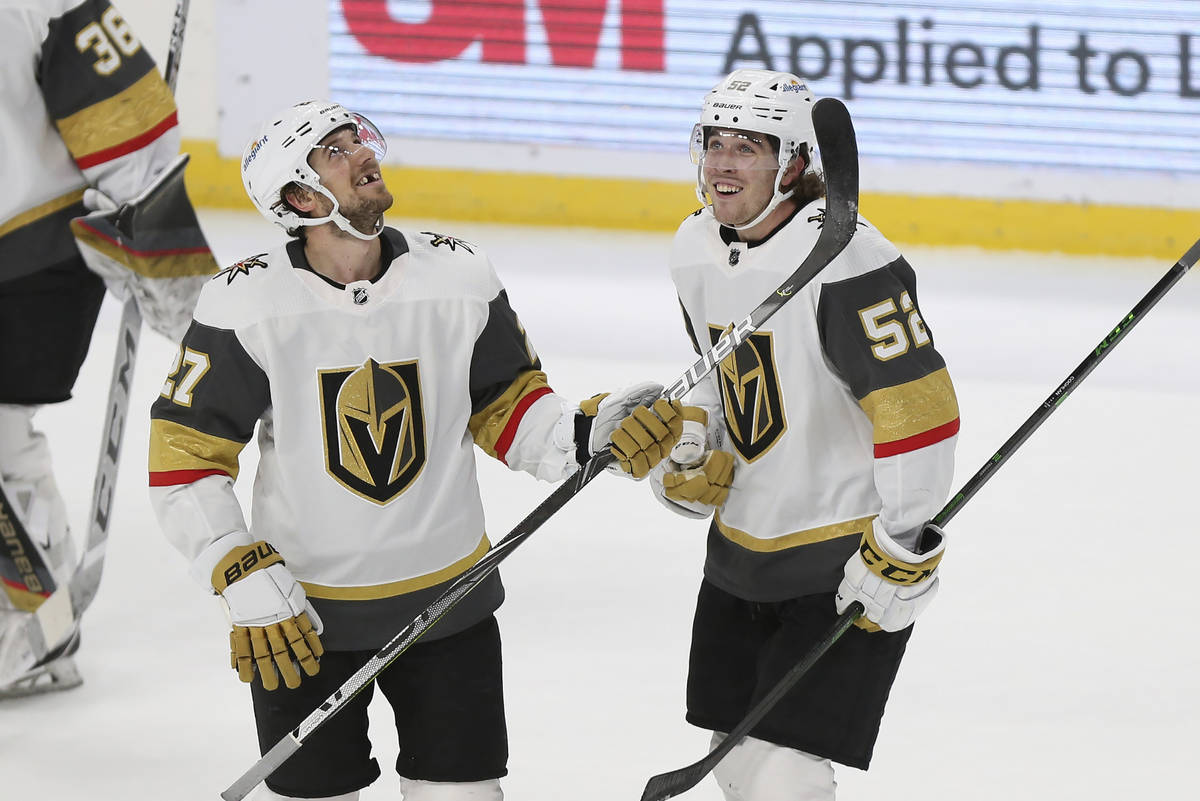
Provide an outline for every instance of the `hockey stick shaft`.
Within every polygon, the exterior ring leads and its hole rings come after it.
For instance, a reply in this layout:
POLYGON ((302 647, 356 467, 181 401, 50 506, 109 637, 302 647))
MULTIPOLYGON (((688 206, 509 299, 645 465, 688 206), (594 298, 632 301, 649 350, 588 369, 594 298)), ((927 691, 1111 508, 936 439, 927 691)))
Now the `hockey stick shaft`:
MULTIPOLYGON (((734 326, 663 393, 666 397, 679 398, 696 385, 708 372, 730 354, 843 250, 854 233, 858 217, 858 157, 853 129, 846 107, 833 98, 820 100, 812 112, 826 172, 828 193, 823 227, 814 247, 794 273, 744 320, 734 326)), ((460 600, 492 572, 515 549, 615 459, 607 449, 589 460, 577 473, 562 483, 477 563, 461 575, 442 595, 375 655, 293 731, 278 742, 220 796, 227 801, 239 801, 298 750, 309 735, 344 706, 460 600)))
MULTIPOLYGON (((1018 429, 931 520, 939 526, 947 524, 1009 458, 1045 421, 1133 328, 1200 259, 1200 240, 1198 240, 1112 330, 1100 342, 1018 429)), ((722 742, 701 760, 683 768, 652 777, 646 785, 641 801, 663 801, 678 795, 696 785, 758 724, 865 610, 856 600, 849 605, 827 632, 783 678, 755 705, 722 742)))

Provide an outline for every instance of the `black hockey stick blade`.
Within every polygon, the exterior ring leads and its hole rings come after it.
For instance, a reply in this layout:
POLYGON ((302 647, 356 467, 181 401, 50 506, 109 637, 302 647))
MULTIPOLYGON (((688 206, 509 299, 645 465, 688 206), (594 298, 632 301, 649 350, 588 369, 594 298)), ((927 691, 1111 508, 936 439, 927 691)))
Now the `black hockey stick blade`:
MULTIPOLYGON (((960 490, 951 499, 932 520, 937 526, 945 525, 1079 385, 1129 332, 1200 259, 1199 239, 1097 345, 1074 370, 960 490)), ((682 768, 652 777, 646 786, 640 801, 664 801, 680 794, 695 786, 727 755, 850 627, 866 611, 860 602, 850 604, 826 633, 744 718, 717 747, 699 761, 682 768)))

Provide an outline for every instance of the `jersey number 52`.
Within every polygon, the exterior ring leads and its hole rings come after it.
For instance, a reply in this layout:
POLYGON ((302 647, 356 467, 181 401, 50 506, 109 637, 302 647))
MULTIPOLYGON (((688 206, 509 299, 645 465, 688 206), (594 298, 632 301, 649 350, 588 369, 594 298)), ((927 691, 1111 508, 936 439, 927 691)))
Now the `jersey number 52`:
POLYGON ((875 358, 881 361, 888 361, 904 354, 913 346, 919 347, 929 344, 931 340, 920 315, 908 292, 904 290, 899 297, 899 308, 894 298, 888 298, 858 312, 864 331, 873 344, 871 350, 875 358))

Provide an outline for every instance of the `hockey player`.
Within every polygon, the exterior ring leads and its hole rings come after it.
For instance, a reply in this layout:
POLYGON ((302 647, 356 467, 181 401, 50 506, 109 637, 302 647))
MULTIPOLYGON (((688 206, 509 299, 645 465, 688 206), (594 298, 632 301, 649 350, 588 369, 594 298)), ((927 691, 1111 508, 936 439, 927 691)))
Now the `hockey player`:
MULTIPOLYGON (((959 418, 954 389, 917 305, 915 273, 897 249, 862 218, 848 247, 700 385, 687 400, 710 411, 707 431, 690 422, 668 460, 652 473, 652 483, 664 504, 686 516, 711 517, 705 566, 695 613, 687 693, 687 721, 714 732, 714 747, 818 640, 852 601, 861 601, 867 612, 715 770, 715 776, 729 801, 827 801, 835 795, 833 762, 867 769, 887 698, 915 618, 934 596, 943 545, 935 528, 920 542, 923 525, 940 507, 949 490, 959 418), (913 577, 907 584, 891 583, 889 574, 913 577)), ((784 282, 812 248, 822 224, 824 183, 813 162, 812 94, 798 78, 786 73, 749 69, 732 72, 707 95, 691 141, 702 208, 683 222, 674 240, 670 267, 695 348, 709 348, 732 321, 739 320, 784 282)))
MULTIPOLYGON (((650 383, 576 404, 556 396, 487 256, 477 245, 443 234, 385 228, 383 214, 393 199, 380 174, 383 138, 370 122, 334 103, 306 102, 269 119, 243 153, 242 173, 246 191, 261 213, 296 237, 281 248, 244 259, 206 285, 176 362, 152 411, 150 470, 152 500, 168 538, 188 557, 193 577, 223 600, 232 623, 231 660, 241 679, 250 683, 260 745, 265 750, 281 739, 489 549, 475 469, 473 444, 509 466, 553 482, 564 478, 610 441, 622 470, 641 478, 666 455, 682 428, 680 403, 655 400, 663 387, 650 383), (239 454, 257 426, 260 457, 253 495, 253 526, 248 528, 233 492, 239 454)), ((397 712, 401 790, 408 801, 500 800, 507 753, 498 626, 493 614, 504 594, 495 572, 377 678, 379 687, 397 712)), ((354 798, 379 775, 367 737, 368 686, 267 781, 267 798, 354 798)))
POLYGON ((6 185, 0 201, 0 528, 4 542, 0 556, 0 697, 73 687, 81 681, 71 656, 78 644, 77 620, 72 622, 66 587, 78 564, 64 504, 55 483, 47 440, 32 422, 39 405, 67 401, 88 348, 106 285, 120 297, 135 296, 143 316, 154 329, 179 337, 187 323, 200 281, 180 277, 215 272, 206 245, 182 258, 176 251, 161 258, 109 242, 91 242, 110 254, 101 258, 104 277, 89 270, 68 225, 91 209, 114 208, 148 189, 179 152, 179 133, 175 103, 156 66, 122 16, 105 0, 44 0, 37 3, 0 3, 0 64, 5 79, 0 87, 0 170, 6 185), (23 630, 56 590, 67 611, 66 639, 45 645, 49 653, 37 654, 23 630))

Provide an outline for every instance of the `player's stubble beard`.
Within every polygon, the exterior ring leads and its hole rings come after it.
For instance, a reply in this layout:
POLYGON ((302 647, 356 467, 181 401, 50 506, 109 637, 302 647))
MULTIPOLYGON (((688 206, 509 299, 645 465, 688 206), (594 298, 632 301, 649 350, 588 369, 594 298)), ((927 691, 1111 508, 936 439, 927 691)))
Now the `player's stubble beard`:
POLYGON ((394 199, 392 195, 380 181, 378 190, 373 190, 372 195, 364 197, 356 196, 353 202, 341 206, 340 212, 353 227, 364 233, 372 233, 379 218, 393 205, 394 199))

